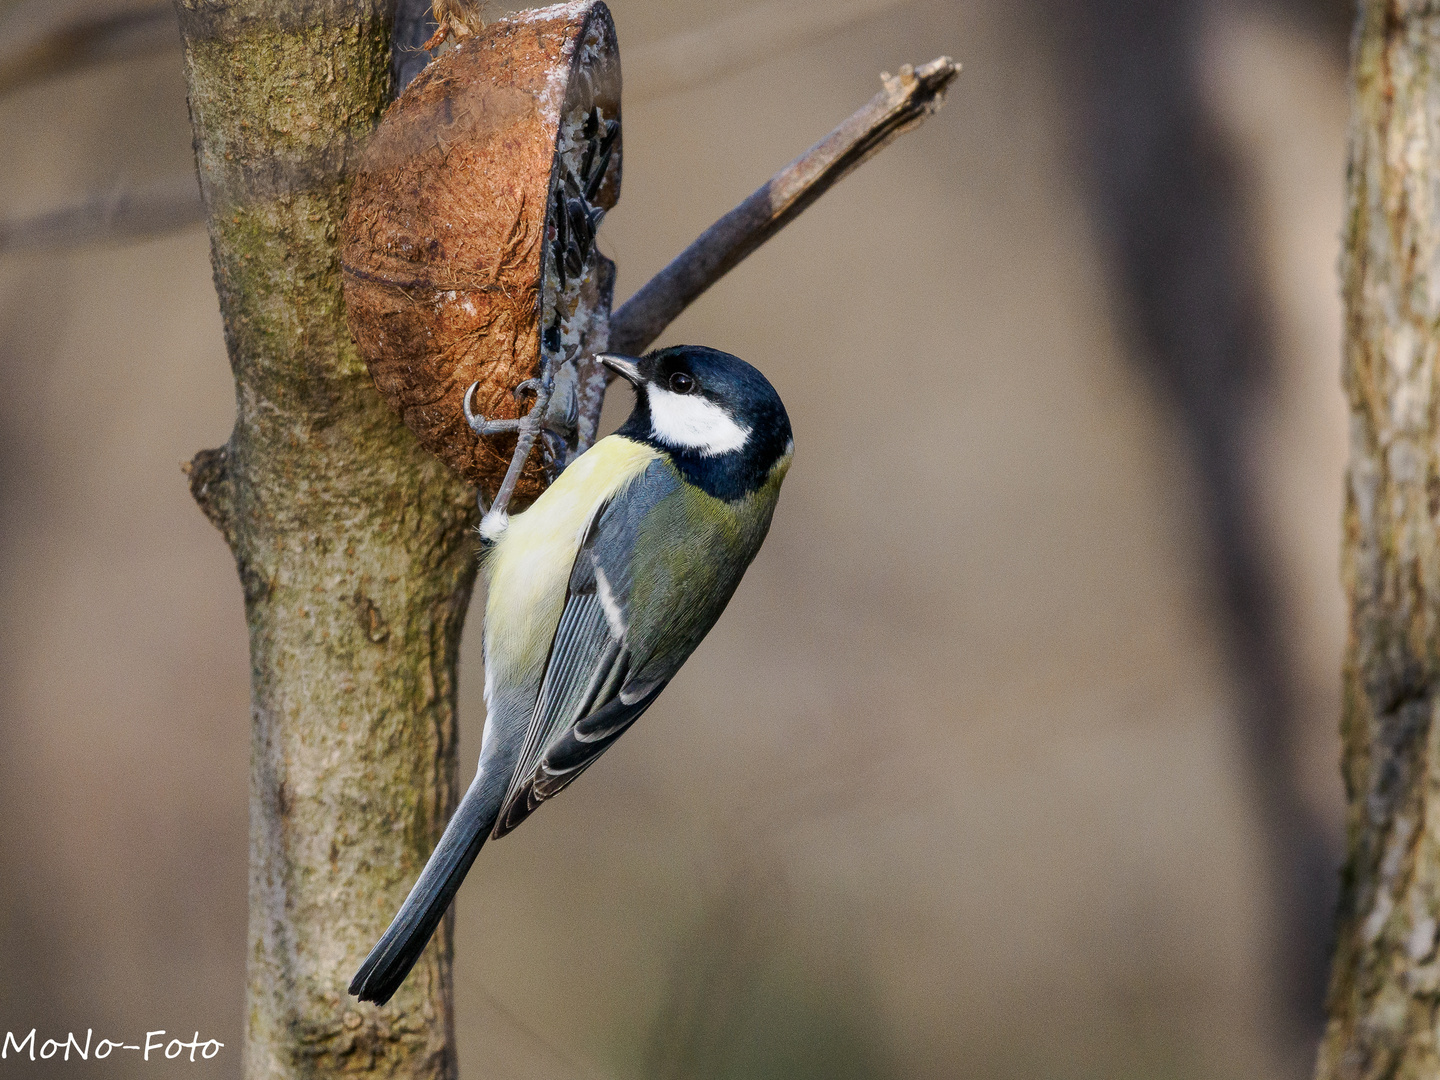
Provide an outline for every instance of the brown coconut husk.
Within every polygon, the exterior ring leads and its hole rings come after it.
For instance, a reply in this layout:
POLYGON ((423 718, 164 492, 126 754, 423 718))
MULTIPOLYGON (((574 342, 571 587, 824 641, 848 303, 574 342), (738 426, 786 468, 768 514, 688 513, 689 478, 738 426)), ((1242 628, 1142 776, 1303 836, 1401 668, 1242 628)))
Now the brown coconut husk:
MULTIPOLYGON (((543 317, 550 315, 549 353, 556 362, 605 347, 613 267, 597 253, 589 255, 582 273, 566 275, 568 294, 556 287, 556 214, 565 211, 565 162, 573 180, 583 153, 573 148, 581 126, 610 123, 612 150, 602 171, 593 152, 589 205, 597 213, 616 204, 620 183, 620 68, 614 26, 607 7, 596 0, 529 11, 489 24, 431 63, 390 107, 362 156, 341 238, 344 290, 350 329, 380 391, 425 446, 489 496, 496 491, 514 450, 515 435, 476 438, 463 417, 462 397, 472 382, 479 381, 472 406, 488 419, 511 419, 530 409, 531 398, 514 399, 514 389, 539 373, 543 317), (557 154, 563 127, 568 157, 557 154)), ((522 475, 512 505, 522 507, 542 491, 548 475, 537 450, 522 475)), ((552 417, 574 408, 574 370, 560 373, 552 417)))

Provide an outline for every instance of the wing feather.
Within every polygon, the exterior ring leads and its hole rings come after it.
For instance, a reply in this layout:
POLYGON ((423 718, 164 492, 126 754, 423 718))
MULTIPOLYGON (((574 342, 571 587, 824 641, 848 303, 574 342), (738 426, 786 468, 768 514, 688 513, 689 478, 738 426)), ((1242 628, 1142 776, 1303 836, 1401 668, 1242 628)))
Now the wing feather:
POLYGON ((537 701, 494 834, 498 838, 513 829, 543 801, 563 788, 634 722, 658 693, 658 688, 626 686, 632 662, 626 639, 634 539, 648 509, 676 488, 673 472, 652 467, 597 512, 583 534, 537 701), (579 728, 603 717, 604 735, 579 736, 579 728), (567 748, 552 762, 551 748, 567 748))
POLYGON ((552 797, 571 783, 646 711, 667 683, 659 683, 634 702, 627 702, 618 695, 588 717, 560 734, 548 748, 538 767, 532 786, 538 801, 552 797))
POLYGON ((529 771, 545 746, 573 712, 576 681, 588 679, 597 655, 604 648, 603 631, 604 615, 597 598, 592 595, 576 594, 572 591, 567 599, 547 663, 546 672, 517 762, 517 779, 529 771))

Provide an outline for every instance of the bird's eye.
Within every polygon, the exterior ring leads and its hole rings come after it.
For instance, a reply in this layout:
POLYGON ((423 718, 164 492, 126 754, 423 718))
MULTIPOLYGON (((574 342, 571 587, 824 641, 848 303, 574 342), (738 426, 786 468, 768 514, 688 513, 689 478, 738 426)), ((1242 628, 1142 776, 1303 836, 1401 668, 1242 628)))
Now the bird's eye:
POLYGON ((696 381, 692 376, 684 372, 674 372, 669 379, 669 389, 676 394, 690 394, 696 389, 696 381))

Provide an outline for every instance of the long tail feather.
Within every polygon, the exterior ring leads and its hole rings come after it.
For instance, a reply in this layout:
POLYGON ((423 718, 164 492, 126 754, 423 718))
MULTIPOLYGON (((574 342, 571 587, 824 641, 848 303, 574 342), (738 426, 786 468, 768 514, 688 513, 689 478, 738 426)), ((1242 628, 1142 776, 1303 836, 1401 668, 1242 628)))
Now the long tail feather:
POLYGON ((493 785, 482 784, 483 776, 477 776, 446 828, 441 839, 404 904, 351 981, 349 992, 360 999, 382 1005, 389 1000, 404 980, 430 940, 494 825, 501 800, 493 785))

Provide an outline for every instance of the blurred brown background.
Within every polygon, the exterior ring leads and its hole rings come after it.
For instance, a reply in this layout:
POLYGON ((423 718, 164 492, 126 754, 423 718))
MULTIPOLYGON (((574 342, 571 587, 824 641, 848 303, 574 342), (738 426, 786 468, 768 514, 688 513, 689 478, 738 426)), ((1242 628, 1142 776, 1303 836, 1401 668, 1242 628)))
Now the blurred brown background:
MULTIPOLYGON (((769 540, 723 620, 647 718, 571 791, 479 861, 458 900, 457 1007, 462 1073, 484 1078, 1290 1078, 1306 1074, 1317 1029, 1341 836, 1337 719, 1344 608, 1337 577, 1344 441, 1335 269, 1343 180, 1347 4, 1334 0, 758 1, 721 10, 693 1, 613 0, 627 76, 624 196, 600 233, 626 296, 703 228, 875 92, 878 72, 948 52, 966 65, 941 114, 866 165, 696 304, 663 339, 721 346, 764 368, 788 403, 800 448, 769 540)), ((84 1067, 101 1076, 238 1076, 245 936, 248 671, 240 592, 226 547, 189 500, 178 462, 227 438, 233 401, 203 228, 185 210, 191 143, 174 21, 138 0, 0 4, 0 261, 0 1029, 142 1040, 149 1029, 221 1039, 227 1048, 210 1064, 140 1062, 132 1051, 84 1067), (156 236, 80 244, 90 229, 129 215, 156 236), (78 233, 35 218, 77 203, 91 208, 78 233), (108 26, 93 39, 45 28, 108 26)), ((462 658, 462 771, 469 778, 483 720, 478 601, 462 658)), ((76 1066, 11 1061, 0 1075, 70 1075, 76 1066)))

